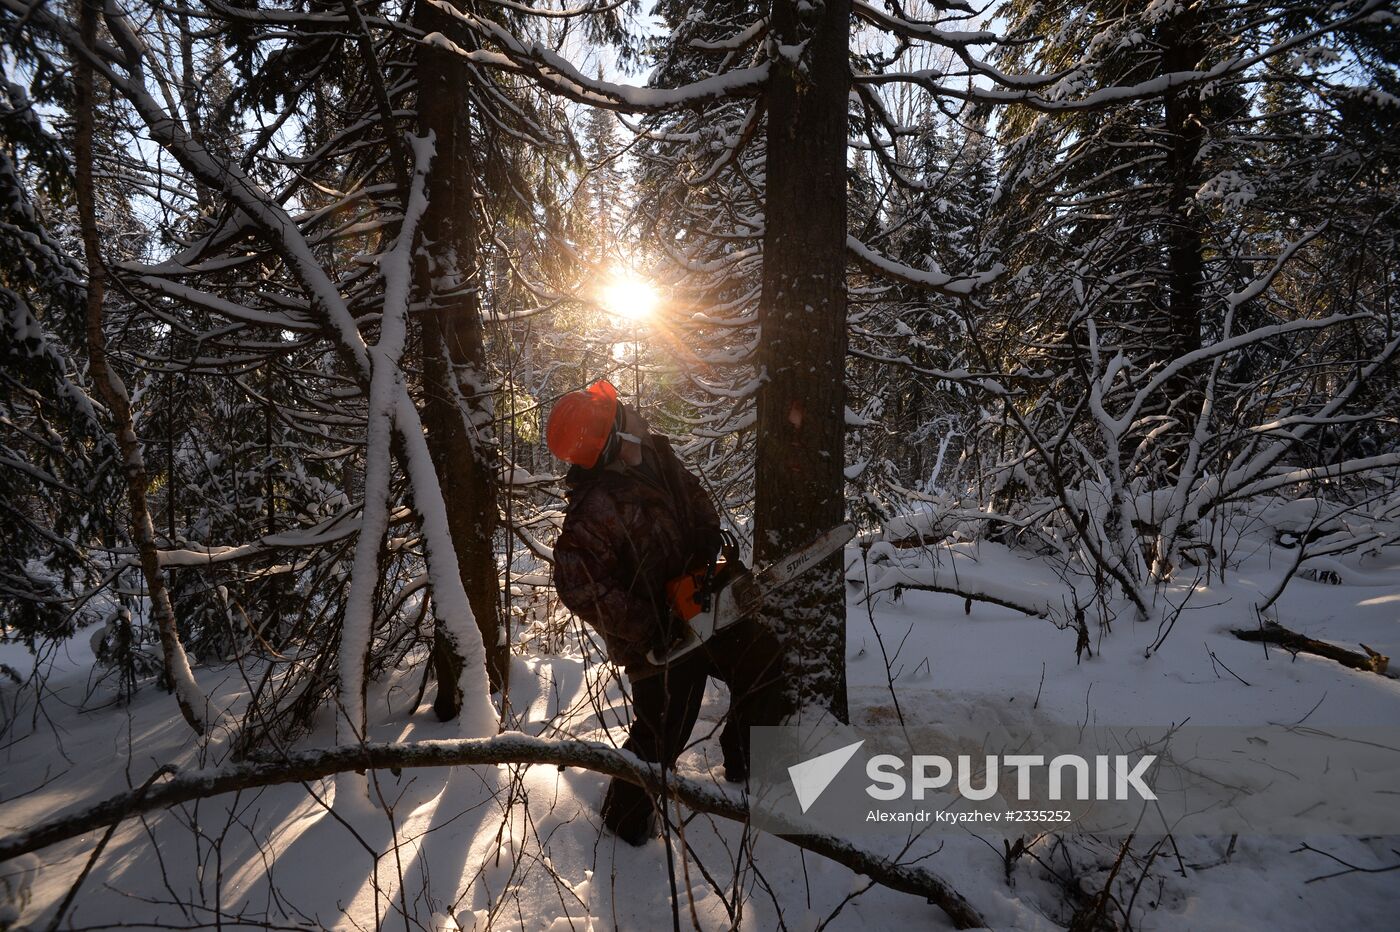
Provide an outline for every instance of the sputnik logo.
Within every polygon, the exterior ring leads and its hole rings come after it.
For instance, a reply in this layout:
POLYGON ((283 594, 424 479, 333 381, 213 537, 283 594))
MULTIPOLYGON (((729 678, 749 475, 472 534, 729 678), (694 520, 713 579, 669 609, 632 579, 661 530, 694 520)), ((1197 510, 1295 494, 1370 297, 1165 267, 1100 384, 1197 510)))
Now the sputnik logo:
POLYGON ((801 809, 804 815, 817 800, 865 742, 862 740, 788 767, 788 772, 801 809))

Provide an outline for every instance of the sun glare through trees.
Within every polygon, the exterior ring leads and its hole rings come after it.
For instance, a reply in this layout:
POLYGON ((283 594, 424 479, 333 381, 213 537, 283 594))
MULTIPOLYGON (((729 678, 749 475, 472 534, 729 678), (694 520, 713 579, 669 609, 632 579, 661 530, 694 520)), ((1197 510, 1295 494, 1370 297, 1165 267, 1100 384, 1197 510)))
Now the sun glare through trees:
POLYGON ((0 0, 0 932, 21 928, 822 929, 1365 929, 1394 926, 1400 837, 1400 475, 1400 0, 0 0), (1143 820, 1018 806, 1021 781, 1113 748, 1115 728, 1232 792, 1210 827, 1167 820, 1171 773, 1143 772, 1164 799, 1143 820), (939 804, 873 809, 869 765, 890 750, 939 804), (1307 758, 1348 783, 1318 799, 1269 795, 1322 787, 1286 756, 1288 727, 1336 742, 1307 758), (818 726, 838 745, 786 762, 758 756, 778 722, 818 726), (800 826, 764 812, 812 762, 829 787, 800 826), (1014 781, 990 763, 940 785, 928 763, 956 750, 1022 758, 1014 781), (1203 751, 1201 726, 1247 738, 1246 753, 1203 751), (975 815, 900 832, 883 815, 975 815))
POLYGON ((653 284, 629 271, 615 269, 600 290, 600 304, 608 313, 635 323, 643 323, 651 318, 659 306, 660 298, 653 284))

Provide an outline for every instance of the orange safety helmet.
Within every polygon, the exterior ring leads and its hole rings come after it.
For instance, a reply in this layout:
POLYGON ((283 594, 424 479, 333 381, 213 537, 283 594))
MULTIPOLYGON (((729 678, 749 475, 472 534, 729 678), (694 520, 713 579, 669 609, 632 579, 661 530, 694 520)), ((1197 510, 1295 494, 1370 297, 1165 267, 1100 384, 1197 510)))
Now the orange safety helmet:
POLYGON ((566 462, 590 469, 597 465, 612 436, 620 407, 616 388, 607 380, 599 380, 584 390, 571 392, 560 398, 554 406, 549 418, 546 431, 547 446, 555 456, 566 462))

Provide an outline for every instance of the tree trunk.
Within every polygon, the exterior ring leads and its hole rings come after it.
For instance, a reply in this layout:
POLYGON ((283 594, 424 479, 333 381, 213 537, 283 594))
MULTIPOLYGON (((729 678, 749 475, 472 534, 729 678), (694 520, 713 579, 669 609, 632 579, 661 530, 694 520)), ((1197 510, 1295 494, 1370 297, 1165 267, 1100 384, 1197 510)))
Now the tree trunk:
MULTIPOLYGON (((1200 182, 1197 161, 1204 139, 1201 96, 1197 86, 1169 89, 1164 100, 1164 117, 1167 136, 1166 168, 1168 179, 1168 196, 1165 215, 1168 292, 1168 316, 1163 358, 1166 363, 1201 348, 1204 260, 1199 210, 1194 209, 1194 194, 1200 182)), ((1185 459, 1184 451, 1203 401, 1199 372, 1187 367, 1174 376, 1165 388, 1165 395, 1177 421, 1172 452, 1168 459, 1168 482, 1175 482, 1185 459)), ((1167 73, 1194 69, 1203 55, 1196 12, 1192 11, 1173 18, 1164 31, 1163 71, 1167 73)))
MULTIPOLYGON (((264 412, 264 503, 266 519, 265 532, 270 537, 278 533, 276 502, 277 451, 275 445, 274 363, 270 360, 266 364, 264 387, 265 399, 264 412)), ((287 584, 291 577, 291 573, 277 572, 269 579, 266 591, 264 614, 259 627, 264 637, 277 645, 282 644, 282 610, 287 594, 287 584)))
MULTIPOLYGON (((420 130, 435 136, 436 154, 428 181, 429 208, 424 220, 426 259, 420 266, 420 295, 432 297, 431 307, 422 315, 423 416, 429 445, 447 507, 447 516, 463 583, 486 650, 488 676, 492 690, 504 690, 508 673, 509 647, 502 635, 502 612, 499 576, 493 544, 498 522, 494 443, 490 434, 491 390, 486 376, 477 245, 478 228, 473 195, 476 170, 470 135, 470 81, 464 64, 456 57, 423 45, 418 52, 420 130)), ((443 721, 456 716, 461 699, 452 694, 461 662, 438 632, 432 658, 440 689, 433 708, 443 721)), ((451 18, 430 4, 418 5, 419 28, 452 34, 451 18)))
MULTIPOLYGON (((108 363, 103 325, 106 273, 101 257, 93 172, 93 143, 96 106, 92 65, 79 54, 76 64, 75 139, 74 145, 77 203, 88 274, 86 298, 86 331, 90 375, 113 418, 129 499, 132 543, 136 546, 147 589, 151 615, 161 642, 165 670, 183 717, 197 733, 204 733, 207 702, 194 679, 178 633, 174 611, 158 555, 155 532, 146 492, 150 484, 141 447, 135 432, 129 396, 121 378, 108 363)), ((96 48, 97 17, 96 0, 80 2, 79 21, 81 40, 87 48, 96 48)))
MULTIPOLYGON (((755 559, 766 562, 800 547, 844 519, 845 354, 847 350, 845 272, 847 217, 846 190, 849 0, 830 0, 814 9, 795 0, 773 0, 770 26, 772 41, 790 50, 806 39, 806 52, 800 64, 778 57, 767 91, 766 217, 761 303, 759 361, 766 378, 758 392, 755 533, 755 559)), ((845 609, 841 555, 837 553, 764 611, 786 646, 791 684, 798 707, 823 707, 846 720, 845 609)))

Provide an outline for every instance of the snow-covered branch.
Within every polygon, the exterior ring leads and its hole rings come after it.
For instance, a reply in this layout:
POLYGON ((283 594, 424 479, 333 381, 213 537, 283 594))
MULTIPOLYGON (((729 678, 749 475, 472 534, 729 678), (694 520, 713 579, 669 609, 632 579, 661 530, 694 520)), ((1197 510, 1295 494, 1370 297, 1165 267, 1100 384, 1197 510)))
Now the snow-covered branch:
POLYGON ((658 88, 621 84, 587 76, 578 67, 542 43, 526 43, 509 30, 488 18, 468 13, 440 0, 428 0, 501 51, 465 49, 441 33, 430 33, 420 40, 478 65, 529 77, 544 89, 574 101, 599 108, 634 113, 652 113, 696 106, 729 98, 758 96, 767 82, 769 67, 767 63, 727 71, 674 88, 658 88))
MULTIPOLYGON (((513 732, 491 738, 384 744, 372 743, 317 750, 293 751, 270 763, 248 762, 212 769, 173 774, 170 779, 114 796, 93 806, 67 813, 0 840, 1 862, 137 815, 238 790, 315 780, 346 772, 405 768, 531 764, 578 767, 635 782, 656 793, 664 792, 695 810, 747 824, 750 815, 746 801, 711 784, 667 772, 611 745, 579 740, 551 741, 513 732)), ((897 863, 833 835, 803 834, 782 837, 799 847, 823 855, 894 890, 924 897, 945 911, 958 929, 984 927, 985 923, 975 909, 941 877, 923 866, 897 863)))

